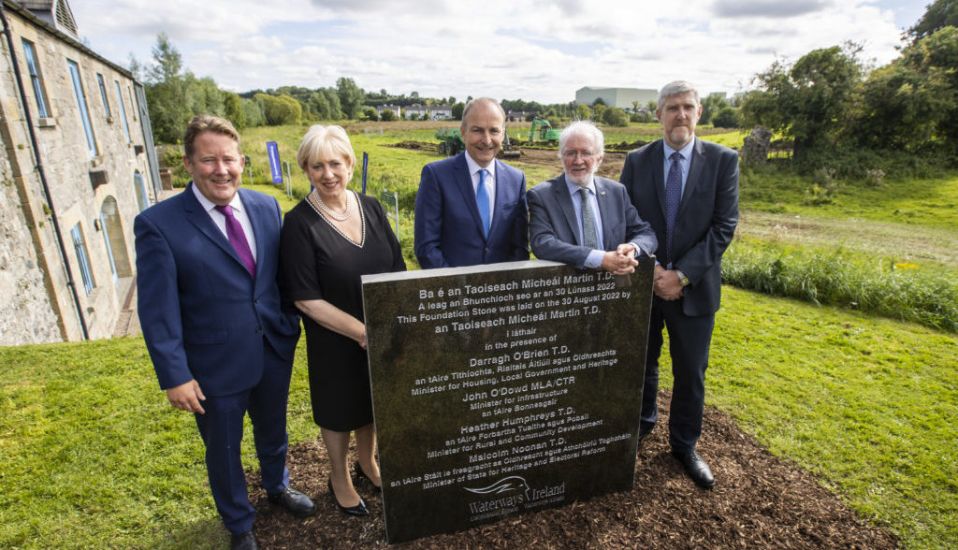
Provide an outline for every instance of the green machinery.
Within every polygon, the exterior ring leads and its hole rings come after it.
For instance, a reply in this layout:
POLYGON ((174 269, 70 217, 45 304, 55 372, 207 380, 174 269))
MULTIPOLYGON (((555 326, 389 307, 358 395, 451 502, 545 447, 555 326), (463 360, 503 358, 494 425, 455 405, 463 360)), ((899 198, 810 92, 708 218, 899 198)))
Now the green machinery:
POLYGON ((536 117, 531 123, 528 143, 544 142, 553 145, 557 145, 559 141, 560 132, 552 127, 551 123, 545 119, 536 117))
POLYGON ((440 140, 439 152, 446 156, 452 156, 457 154, 464 149, 464 143, 462 139, 461 133, 459 128, 443 128, 436 131, 435 137, 440 140))
MULTIPOLYGON (((457 154, 465 148, 461 133, 459 128, 443 128, 436 131, 435 137, 440 141, 439 148, 440 154, 447 156, 452 156, 457 154)), ((513 147, 507 132, 503 140, 502 148, 497 155, 499 158, 512 159, 520 158, 521 153, 518 149, 513 147)))

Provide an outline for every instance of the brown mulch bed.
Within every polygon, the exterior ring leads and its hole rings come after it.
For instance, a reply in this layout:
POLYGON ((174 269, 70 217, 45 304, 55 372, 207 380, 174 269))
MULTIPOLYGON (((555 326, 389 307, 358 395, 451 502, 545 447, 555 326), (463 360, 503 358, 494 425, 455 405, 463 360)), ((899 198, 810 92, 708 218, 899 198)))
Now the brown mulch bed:
MULTIPOLYGON (((713 408, 706 408, 704 434, 697 449, 710 464, 717 481, 713 491, 697 489, 670 454, 667 439, 667 414, 662 414, 655 432, 640 445, 634 488, 629 492, 611 494, 558 508, 513 517, 454 534, 432 536, 396 546, 413 549, 480 548, 844 548, 897 548, 898 540, 889 530, 869 524, 795 464, 775 457, 739 429, 729 416, 713 408)), ((255 528, 262 548, 386 548, 381 499, 358 486, 372 513, 364 520, 345 516, 336 509, 325 488, 329 468, 323 446, 315 441, 290 448, 289 463, 294 486, 315 497, 319 510, 315 516, 301 521, 271 507, 260 488, 250 496, 260 513, 255 528)), ((663 392, 659 397, 660 412, 667 413, 669 395, 663 392)), ((250 487, 258 487, 258 478, 250 475, 250 487)))

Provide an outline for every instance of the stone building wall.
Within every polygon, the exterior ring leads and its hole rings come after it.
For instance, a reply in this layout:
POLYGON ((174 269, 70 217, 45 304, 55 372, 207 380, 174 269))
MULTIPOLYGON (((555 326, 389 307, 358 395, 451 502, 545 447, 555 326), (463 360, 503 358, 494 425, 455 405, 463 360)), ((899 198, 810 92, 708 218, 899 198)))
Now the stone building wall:
POLYGON ((0 345, 61 341, 62 336, 56 313, 48 295, 44 274, 37 256, 29 224, 24 216, 18 188, 15 184, 11 165, 7 156, 7 147, 0 148, 0 297, 2 301, 0 319, 0 345))
MULTIPOLYGON (((145 202, 136 178, 142 179, 147 205, 155 200, 139 113, 129 73, 26 14, 8 8, 7 14, 14 40, 13 53, 3 43, 0 65, 0 106, 12 183, 20 198, 20 216, 4 215, 4 225, 23 223, 32 239, 29 246, 21 240, 11 245, 22 256, 36 255, 34 278, 43 278, 48 297, 47 312, 53 311, 61 328, 61 337, 44 339, 82 340, 81 315, 91 338, 111 337, 122 310, 131 281, 135 274, 133 220, 145 202), (21 40, 33 42, 50 116, 40 121, 21 40), (68 61, 77 62, 97 150, 94 156, 89 151, 68 61), (90 292, 86 291, 71 233, 73 228, 78 226, 85 247, 94 286, 90 292), (38 152, 50 191, 49 200, 44 193, 33 157, 24 110, 29 108, 38 144, 38 152), (26 106, 21 104, 9 57, 16 55, 27 91, 26 106), (53 214, 57 218, 64 247, 62 254, 52 224, 53 214), (68 285, 67 268, 77 288, 79 308, 68 285), (109 113, 99 86, 98 74, 103 76, 109 113), (125 132, 122 113, 125 109, 130 138, 125 132)), ((35 341, 11 335, 28 333, 28 328, 11 326, 0 339, 0 345, 35 341)), ((5 286, 0 288, 0 317, 16 317, 5 286)), ((42 316, 40 302, 30 302, 31 315, 42 316)), ((23 321, 10 320, 11 325, 30 325, 29 316, 20 316, 23 321)), ((4 214, 16 203, 4 202, 4 214)))

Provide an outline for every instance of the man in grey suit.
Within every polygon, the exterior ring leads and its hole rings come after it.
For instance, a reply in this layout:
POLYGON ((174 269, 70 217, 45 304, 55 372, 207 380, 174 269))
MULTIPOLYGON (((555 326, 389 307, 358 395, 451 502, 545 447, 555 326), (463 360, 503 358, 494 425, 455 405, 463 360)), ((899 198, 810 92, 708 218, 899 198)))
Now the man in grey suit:
POLYGON ((674 81, 660 91, 656 114, 663 127, 663 138, 630 153, 626 160, 620 180, 625 185, 640 216, 653 226, 660 245, 655 275, 640 431, 640 440, 651 432, 657 418, 658 362, 663 342, 662 327, 668 330, 674 382, 669 421, 669 438, 672 452, 696 484, 707 489, 715 484, 709 465, 696 452, 696 444, 701 434, 704 399, 704 381, 716 311, 719 307, 721 282, 721 257, 731 241, 738 219, 738 157, 734 150, 695 138, 695 126, 702 112, 698 91, 687 81, 674 81))
POLYGON ((618 275, 632 273, 637 263, 635 256, 642 254, 651 255, 657 247, 657 240, 649 224, 641 220, 622 184, 595 175, 604 155, 604 140, 602 132, 591 123, 579 121, 570 125, 560 134, 559 149, 564 169, 563 174, 531 189, 528 193, 530 216, 530 239, 533 252, 538 258, 562 262, 582 268, 602 269, 618 275))

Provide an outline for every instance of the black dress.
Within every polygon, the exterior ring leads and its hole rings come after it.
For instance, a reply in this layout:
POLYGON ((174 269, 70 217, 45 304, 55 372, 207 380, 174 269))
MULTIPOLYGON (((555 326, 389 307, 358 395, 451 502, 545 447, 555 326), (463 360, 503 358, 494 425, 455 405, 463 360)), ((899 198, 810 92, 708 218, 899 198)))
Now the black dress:
MULTIPOLYGON (((358 197, 364 226, 362 246, 350 241, 321 216, 305 199, 286 214, 282 230, 280 257, 284 298, 289 301, 322 299, 364 322, 361 285, 361 275, 406 270, 398 241, 388 222, 382 207, 375 199, 353 193, 353 198, 358 197)), ((314 420, 320 427, 341 432, 351 431, 373 422, 367 359, 366 353, 354 340, 324 328, 304 314, 311 400, 314 420)))

